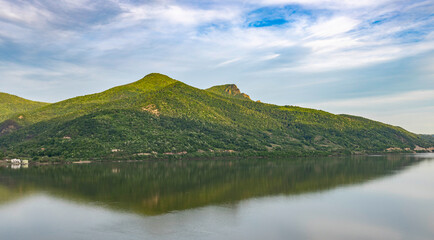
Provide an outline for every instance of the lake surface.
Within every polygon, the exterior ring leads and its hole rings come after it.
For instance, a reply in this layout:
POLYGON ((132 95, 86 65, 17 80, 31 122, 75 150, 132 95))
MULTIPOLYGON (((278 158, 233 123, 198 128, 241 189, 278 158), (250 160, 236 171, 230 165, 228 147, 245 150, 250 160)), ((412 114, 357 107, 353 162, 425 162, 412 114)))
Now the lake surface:
POLYGON ((47 166, 33 166, 17 169, 0 167, 0 239, 30 239, 34 240, 83 239, 101 240, 118 239, 326 239, 434 239, 434 154, 410 154, 402 155, 283 159, 258 159, 180 160, 119 163, 100 163, 47 166))

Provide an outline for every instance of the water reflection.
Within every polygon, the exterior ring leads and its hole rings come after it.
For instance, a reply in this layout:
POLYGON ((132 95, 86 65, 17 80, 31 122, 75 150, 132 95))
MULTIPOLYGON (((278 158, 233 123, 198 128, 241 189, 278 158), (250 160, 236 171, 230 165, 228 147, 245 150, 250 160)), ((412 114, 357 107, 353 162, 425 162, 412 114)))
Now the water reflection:
POLYGON ((0 169, 0 239, 68 240, 87 239, 100 240, 135 239, 189 239, 225 239, 229 240, 248 239, 258 240, 303 239, 381 239, 385 240, 402 239, 434 240, 434 160, 434 154, 428 155, 404 155, 346 158, 303 159, 295 160, 251 160, 186 161, 54 166, 31 166, 27 169, 0 169))
POLYGON ((16 169, 0 168, 0 204, 11 201, 40 192, 47 193, 54 196, 79 202, 95 203, 103 206, 146 215, 156 215, 174 211, 224 203, 231 204, 245 199, 283 194, 288 195, 294 195, 331 189, 343 185, 359 183, 393 173, 424 159, 414 157, 410 155, 391 155, 371 157, 366 156, 331 158, 277 159, 278 160, 256 159, 198 160, 192 161, 181 160, 132 163, 105 163, 79 164, 55 166, 32 166, 28 169, 16 169))

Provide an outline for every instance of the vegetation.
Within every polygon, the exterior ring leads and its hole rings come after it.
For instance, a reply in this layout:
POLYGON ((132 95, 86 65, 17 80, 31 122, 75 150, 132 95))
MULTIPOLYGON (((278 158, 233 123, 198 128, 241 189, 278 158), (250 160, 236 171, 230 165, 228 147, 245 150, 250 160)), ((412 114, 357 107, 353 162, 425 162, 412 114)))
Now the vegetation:
POLYGON ((0 122, 5 120, 7 119, 12 115, 21 112, 23 112, 31 110, 42 107, 43 106, 48 105, 48 103, 37 102, 18 97, 19 96, 12 95, 5 93, 1 93, 0 91, 0 122))
POLYGON ((412 149, 416 146, 429 147, 433 142, 400 128, 358 117, 346 115, 336 115, 322 111, 292 106, 280 106, 251 101, 247 95, 243 95, 235 85, 218 86, 205 90, 195 88, 160 74, 151 74, 138 81, 127 85, 116 87, 100 93, 74 98, 22 112, 16 112, 7 120, 0 124, 0 150, 9 156, 19 155, 39 159, 46 157, 59 160, 81 158, 107 159, 114 158, 133 158, 197 156, 236 155, 316 155, 343 154, 384 151, 389 148, 412 149))
POLYGON ((422 136, 420 137, 426 141, 430 142, 433 147, 434 145, 434 134, 432 135, 420 135, 422 136))

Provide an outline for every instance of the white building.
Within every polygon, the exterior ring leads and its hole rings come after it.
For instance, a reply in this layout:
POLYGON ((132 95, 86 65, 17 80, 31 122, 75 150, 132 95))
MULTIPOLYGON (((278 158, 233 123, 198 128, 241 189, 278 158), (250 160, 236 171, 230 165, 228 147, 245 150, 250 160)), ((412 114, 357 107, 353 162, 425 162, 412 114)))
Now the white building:
POLYGON ((11 159, 11 163, 14 164, 21 164, 21 160, 19 159, 11 159))

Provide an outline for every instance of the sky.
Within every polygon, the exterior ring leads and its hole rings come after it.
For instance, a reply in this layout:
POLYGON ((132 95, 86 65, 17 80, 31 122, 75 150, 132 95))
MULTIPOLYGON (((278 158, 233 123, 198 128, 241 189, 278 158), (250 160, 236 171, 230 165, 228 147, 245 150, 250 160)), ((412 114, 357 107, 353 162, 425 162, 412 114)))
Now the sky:
POLYGON ((241 0, 178 1, 172 0, 151 1, 129 0, 0 0, 0 91, 39 101, 54 102, 77 96, 99 92, 115 86, 135 81, 152 72, 159 72, 198 88, 207 88, 218 84, 234 83, 254 100, 281 105, 294 105, 324 110, 338 114, 343 113, 357 115, 399 126, 416 133, 434 134, 434 1, 428 0, 241 0))

